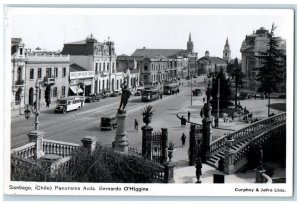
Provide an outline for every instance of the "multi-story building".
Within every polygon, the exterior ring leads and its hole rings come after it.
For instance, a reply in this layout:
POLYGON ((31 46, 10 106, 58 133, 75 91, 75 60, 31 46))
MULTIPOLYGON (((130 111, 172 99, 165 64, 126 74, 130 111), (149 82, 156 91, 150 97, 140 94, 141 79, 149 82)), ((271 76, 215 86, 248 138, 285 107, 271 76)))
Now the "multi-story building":
POLYGON ((230 46, 228 40, 228 39, 227 37, 223 52, 223 59, 228 62, 231 60, 231 53, 230 46))
MULTIPOLYGON (((242 67, 242 71, 245 75, 245 79, 246 85, 255 89, 257 84, 256 79, 257 72, 259 72, 255 69, 261 66, 260 58, 259 60, 256 56, 258 56, 262 54, 259 52, 264 52, 267 50, 269 41, 268 37, 269 33, 269 31, 263 27, 261 27, 250 35, 246 35, 245 39, 242 43, 242 45, 240 51, 242 55, 241 63, 242 67)), ((285 57, 286 54, 286 43, 284 39, 278 38, 278 48, 285 57)), ((284 57, 281 59, 277 59, 283 62, 285 59, 284 57)))
POLYGON ((91 83, 91 85, 85 85, 85 95, 92 93, 97 93, 105 91, 111 92, 117 88, 119 83, 119 74, 117 74, 116 65, 116 56, 115 52, 114 43, 108 39, 108 41, 98 42, 92 35, 84 40, 65 44, 61 53, 65 55, 68 54, 70 55, 70 64, 76 64, 83 68, 87 71, 94 71, 95 73, 94 79, 91 83))
POLYGON ((117 86, 117 90, 121 89, 119 88, 122 83, 124 79, 129 88, 137 88, 140 84, 140 71, 138 68, 138 61, 130 56, 129 56, 122 54, 124 55, 117 56, 117 69, 118 73, 117 86))
POLYGON ((198 61, 198 69, 201 73, 205 73, 218 72, 222 69, 224 71, 226 71, 227 64, 228 64, 227 60, 225 60, 219 57, 212 57, 209 55, 209 51, 205 51, 205 56, 201 57, 198 61))
POLYGON ((25 76, 25 58, 24 43, 22 43, 22 39, 20 38, 12 38, 11 41, 11 58, 12 78, 11 108, 14 109, 24 107, 24 96, 25 76))
POLYGON ((62 55, 58 53, 38 50, 34 51, 27 50, 26 55, 26 64, 25 77, 26 81, 25 92, 25 103, 27 104, 33 105, 35 101, 35 87, 37 80, 40 84, 39 96, 41 100, 40 103, 43 104, 47 98, 51 102, 56 100, 61 97, 67 96, 69 88, 69 67, 70 59, 68 55, 62 55))

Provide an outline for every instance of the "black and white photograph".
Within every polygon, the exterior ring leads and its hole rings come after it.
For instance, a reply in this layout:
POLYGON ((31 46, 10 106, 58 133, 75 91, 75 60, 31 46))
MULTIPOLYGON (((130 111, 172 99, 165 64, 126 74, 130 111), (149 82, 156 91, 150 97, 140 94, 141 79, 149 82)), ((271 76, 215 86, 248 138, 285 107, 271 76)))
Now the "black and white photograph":
POLYGON ((293 130, 294 28, 294 11, 290 9, 205 9, 106 8, 21 7, 5 8, 4 55, 5 68, 4 77, 4 115, 5 119, 4 136, 4 189, 7 194, 92 195, 130 195, 227 196, 293 196, 293 185, 294 139, 293 130))

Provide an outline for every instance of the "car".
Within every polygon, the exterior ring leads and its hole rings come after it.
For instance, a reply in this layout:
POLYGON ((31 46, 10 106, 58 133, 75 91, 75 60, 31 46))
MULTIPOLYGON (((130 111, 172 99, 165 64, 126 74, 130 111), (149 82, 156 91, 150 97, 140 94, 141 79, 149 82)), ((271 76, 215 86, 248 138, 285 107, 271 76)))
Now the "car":
POLYGON ((195 89, 192 91, 194 97, 195 96, 201 96, 202 94, 202 90, 200 89, 195 89))
POLYGON ((197 78, 197 76, 195 75, 193 75, 193 78, 197 78))
POLYGON ((100 129, 103 130, 112 130, 117 127, 116 117, 114 116, 105 116, 101 117, 100 129))
POLYGON ((142 92, 138 91, 133 95, 136 96, 141 96, 141 93, 142 92))
POLYGON ((89 103, 97 101, 98 102, 101 98, 102 95, 100 94, 90 94, 87 98, 86 96, 85 102, 88 102, 89 103))
POLYGON ((109 97, 116 97, 122 95, 117 91, 112 92, 114 93, 109 94, 109 97))

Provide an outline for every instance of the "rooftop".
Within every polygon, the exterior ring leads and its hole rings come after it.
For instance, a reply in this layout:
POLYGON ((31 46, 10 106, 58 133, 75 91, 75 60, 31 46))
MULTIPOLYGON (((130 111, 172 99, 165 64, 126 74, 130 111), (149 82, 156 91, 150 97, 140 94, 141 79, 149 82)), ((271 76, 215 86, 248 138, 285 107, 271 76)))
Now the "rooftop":
POLYGON ((183 49, 148 49, 144 48, 142 49, 136 49, 134 53, 130 56, 141 56, 149 58, 155 58, 159 56, 162 57, 168 57, 175 56, 179 53, 183 51, 183 49))

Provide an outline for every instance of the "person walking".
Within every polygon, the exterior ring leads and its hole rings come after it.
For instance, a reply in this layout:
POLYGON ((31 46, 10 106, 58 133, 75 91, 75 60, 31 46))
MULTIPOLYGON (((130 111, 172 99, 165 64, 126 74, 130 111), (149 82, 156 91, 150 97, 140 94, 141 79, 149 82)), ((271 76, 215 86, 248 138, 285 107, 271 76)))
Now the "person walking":
POLYGON ((188 121, 190 121, 190 115, 191 115, 190 111, 188 111, 188 121))
POLYGON ((182 145, 183 148, 185 145, 186 137, 184 133, 183 133, 181 137, 182 145))
POLYGON ((134 124, 134 128, 136 131, 137 133, 138 131, 138 123, 137 119, 135 119, 134 124))
POLYGON ((202 174, 202 165, 201 158, 197 158, 199 159, 196 161, 195 169, 196 167, 196 173, 197 183, 201 183, 200 178, 200 177, 202 174))

